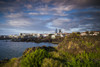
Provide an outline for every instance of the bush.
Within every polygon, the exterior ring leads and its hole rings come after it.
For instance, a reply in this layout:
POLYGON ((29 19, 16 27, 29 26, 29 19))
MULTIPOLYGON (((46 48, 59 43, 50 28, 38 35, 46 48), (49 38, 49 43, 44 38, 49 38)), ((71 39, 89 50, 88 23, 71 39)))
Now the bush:
POLYGON ((55 60, 51 58, 52 59, 45 58, 43 61, 42 67, 66 67, 66 65, 58 60, 55 60))
POLYGON ((21 61, 21 66, 24 67, 40 67, 42 63, 42 60, 45 58, 51 57, 50 56, 46 50, 42 49, 36 49, 38 50, 34 50, 36 51, 29 54, 25 56, 27 57, 23 57, 21 61))
POLYGON ((1 66, 0 67, 15 67, 17 66, 17 62, 15 62, 19 59, 15 58, 12 58, 11 60, 6 63, 2 63, 4 64, 1 66), (15 64, 16 64, 16 65, 15 66, 15 64))
POLYGON ((99 61, 96 59, 94 58, 98 56, 94 53, 86 53, 84 50, 84 52, 75 56, 71 56, 73 57, 68 61, 70 62, 67 62, 68 66, 71 67, 99 67, 100 63, 100 61, 99 61))

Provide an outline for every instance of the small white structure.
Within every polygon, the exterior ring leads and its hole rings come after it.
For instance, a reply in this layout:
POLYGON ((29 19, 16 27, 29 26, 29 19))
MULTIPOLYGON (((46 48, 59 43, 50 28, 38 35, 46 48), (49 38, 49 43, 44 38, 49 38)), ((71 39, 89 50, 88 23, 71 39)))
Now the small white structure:
POLYGON ((37 33, 37 37, 40 37, 42 35, 38 34, 37 33))
MULTIPOLYGON (((90 34, 90 31, 88 35, 94 36, 92 35, 97 36, 100 32, 98 31, 93 31, 93 34, 90 34)), ((82 32, 81 35, 82 36, 86 36, 88 34, 86 32, 82 32)))
POLYGON ((65 37, 65 34, 60 34, 60 37, 65 37))
POLYGON ((96 36, 100 33, 98 32, 94 32, 93 36, 94 35, 96 36))
POLYGON ((21 33, 18 35, 23 36, 30 36, 32 34, 26 33, 21 33))
POLYGON ((42 34, 43 38, 44 37, 50 36, 47 34, 42 34))
POLYGON ((81 35, 82 36, 86 36, 87 35, 86 32, 82 32, 81 35))
POLYGON ((56 38, 56 35, 51 35, 51 38, 54 39, 56 38))
POLYGON ((37 34, 32 34, 33 37, 37 37, 37 34))

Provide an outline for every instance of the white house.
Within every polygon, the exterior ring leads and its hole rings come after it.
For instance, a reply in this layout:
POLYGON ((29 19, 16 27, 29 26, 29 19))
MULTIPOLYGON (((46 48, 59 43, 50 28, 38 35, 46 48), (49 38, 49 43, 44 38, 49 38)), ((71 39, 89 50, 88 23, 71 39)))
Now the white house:
POLYGON ((88 35, 85 33, 87 32, 83 32, 79 35, 84 36, 88 35))
POLYGON ((98 31, 94 32, 93 36, 94 34, 95 36, 99 34, 100 32, 96 32, 98 31))
POLYGON ((63 34, 60 34, 60 37, 65 37, 67 35, 63 34))
POLYGON ((56 35, 51 35, 51 38, 54 39, 56 38, 56 35))
POLYGON ((45 37, 49 36, 49 34, 42 34, 43 37, 45 37))

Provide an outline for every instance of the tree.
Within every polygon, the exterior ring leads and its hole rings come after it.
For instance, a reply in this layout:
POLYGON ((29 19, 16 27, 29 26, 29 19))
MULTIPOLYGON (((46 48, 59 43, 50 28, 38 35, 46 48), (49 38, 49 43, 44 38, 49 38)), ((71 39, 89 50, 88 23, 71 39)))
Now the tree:
POLYGON ((86 34, 89 35, 89 31, 86 31, 86 34))
POLYGON ((82 34, 79 32, 77 32, 77 34, 82 34))
POLYGON ((100 31, 98 35, 99 37, 100 35, 100 31))
POLYGON ((42 62, 44 58, 49 58, 50 56, 48 52, 46 50, 42 49, 38 49, 33 52, 31 52, 31 53, 26 55, 26 57, 23 57, 21 61, 21 67, 41 67, 42 62))
POLYGON ((95 33, 92 31, 89 33, 93 35, 95 33))

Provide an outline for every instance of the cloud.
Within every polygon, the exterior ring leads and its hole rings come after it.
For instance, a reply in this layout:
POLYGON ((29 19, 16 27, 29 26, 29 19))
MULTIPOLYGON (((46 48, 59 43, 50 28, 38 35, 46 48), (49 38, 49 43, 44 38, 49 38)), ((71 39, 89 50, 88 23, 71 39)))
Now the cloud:
POLYGON ((28 4, 24 6, 27 7, 25 8, 32 9, 32 5, 30 4, 28 4))
POLYGON ((62 13, 64 11, 69 11, 73 9, 75 7, 72 5, 68 5, 70 6, 61 6, 50 9, 53 11, 56 11, 58 13, 62 13))
POLYGON ((22 16, 22 14, 18 13, 15 14, 13 13, 10 14, 5 16, 5 17, 10 18, 18 18, 22 16))
MULTIPOLYGON (((58 6, 52 7, 52 8, 47 6, 46 4, 44 7, 40 7, 35 9, 35 10, 43 13, 43 12, 46 13, 52 13, 54 15, 60 14, 61 15, 62 14, 63 16, 63 11, 68 11, 72 10, 75 6, 74 5, 62 6, 58 6)), ((41 14, 41 13, 40 12, 40 14, 41 14)))
POLYGON ((0 29, 1 29, 5 30, 2 28, 8 29, 12 29, 32 31, 52 31, 56 28, 61 28, 67 31, 79 31, 96 30, 100 30, 100 0, 0 0, 0 16, 2 19, 1 21, 0 19, 0 23, 3 23, 1 24, 0 25, 0 29))
POLYGON ((33 31, 39 31, 40 32, 44 30, 44 31, 48 31, 49 30, 50 32, 51 29, 47 27, 47 25, 48 23, 41 19, 37 18, 38 19, 33 18, 29 18, 27 14, 26 16, 25 13, 13 13, 9 14, 5 16, 8 20, 7 19, 6 23, 2 24, 0 24, 1 28, 5 28, 4 27, 8 29, 11 28, 19 30, 33 31))
POLYGON ((59 6, 63 5, 67 6, 68 5, 76 5, 77 7, 75 8, 80 8, 78 7, 83 8, 85 7, 85 8, 89 7, 100 6, 100 1, 98 0, 54 0, 54 5, 61 5, 59 6))
POLYGON ((9 19, 8 24, 15 27, 23 27, 30 26, 32 24, 28 21, 30 20, 20 19, 15 19, 17 20, 13 19, 15 20, 10 20, 9 19))
POLYGON ((67 11, 72 10, 74 6, 72 5, 68 5, 70 6, 60 6, 52 9, 52 10, 61 11, 67 11))
POLYGON ((51 25, 56 26, 61 26, 66 23, 71 21, 69 20, 71 19, 63 18, 60 18, 56 19, 52 21, 54 23, 51 25))
POLYGON ((65 17, 61 18, 58 17, 57 19, 51 21, 51 23, 52 21, 51 26, 55 28, 60 28, 64 29, 69 32, 70 30, 70 32, 73 31, 71 32, 82 31, 99 31, 100 29, 100 21, 99 23, 100 19, 100 15, 99 11, 98 11, 94 9, 92 10, 94 11, 89 10, 74 12, 69 14, 65 17))
POLYGON ((0 4, 4 4, 5 2, 4 1, 0 1, 0 4))
POLYGON ((36 13, 30 12, 29 15, 48 15, 48 13, 44 12, 36 13))
MULTIPOLYGON (((0 7, 0 9, 3 9, 3 10, 0 11, 6 11, 6 9, 4 10, 3 8, 8 8, 15 7, 17 8, 11 8, 15 10, 17 9, 18 11, 22 11, 22 8, 26 7, 27 9, 32 8, 38 9, 38 7, 44 7, 44 8, 41 8, 41 10, 45 10, 45 6, 46 5, 50 6, 48 7, 54 6, 55 7, 59 7, 59 9, 60 10, 68 10, 73 8, 71 7, 73 4, 74 8, 72 9, 77 8, 84 8, 91 7, 95 7, 99 6, 100 8, 100 1, 98 0, 27 0, 29 1, 25 0, 15 0, 11 1, 9 0, 5 1, 1 0, 0 3, 2 3, 1 6, 3 7, 0 7), (48 4, 44 4, 44 3, 48 3, 48 4), (64 6, 62 7, 59 6, 64 6), (24 5, 26 6, 23 6, 24 5)), ((56 10, 58 10, 58 8, 53 8, 56 10)))
POLYGON ((47 3, 51 2, 53 0, 42 0, 42 2, 47 3))
POLYGON ((60 12, 61 13, 55 13, 57 12, 53 13, 47 12, 42 12, 38 13, 30 12, 29 15, 34 15, 32 16, 36 15, 40 16, 41 15, 46 15, 59 16, 67 16, 69 14, 65 14, 60 12))

